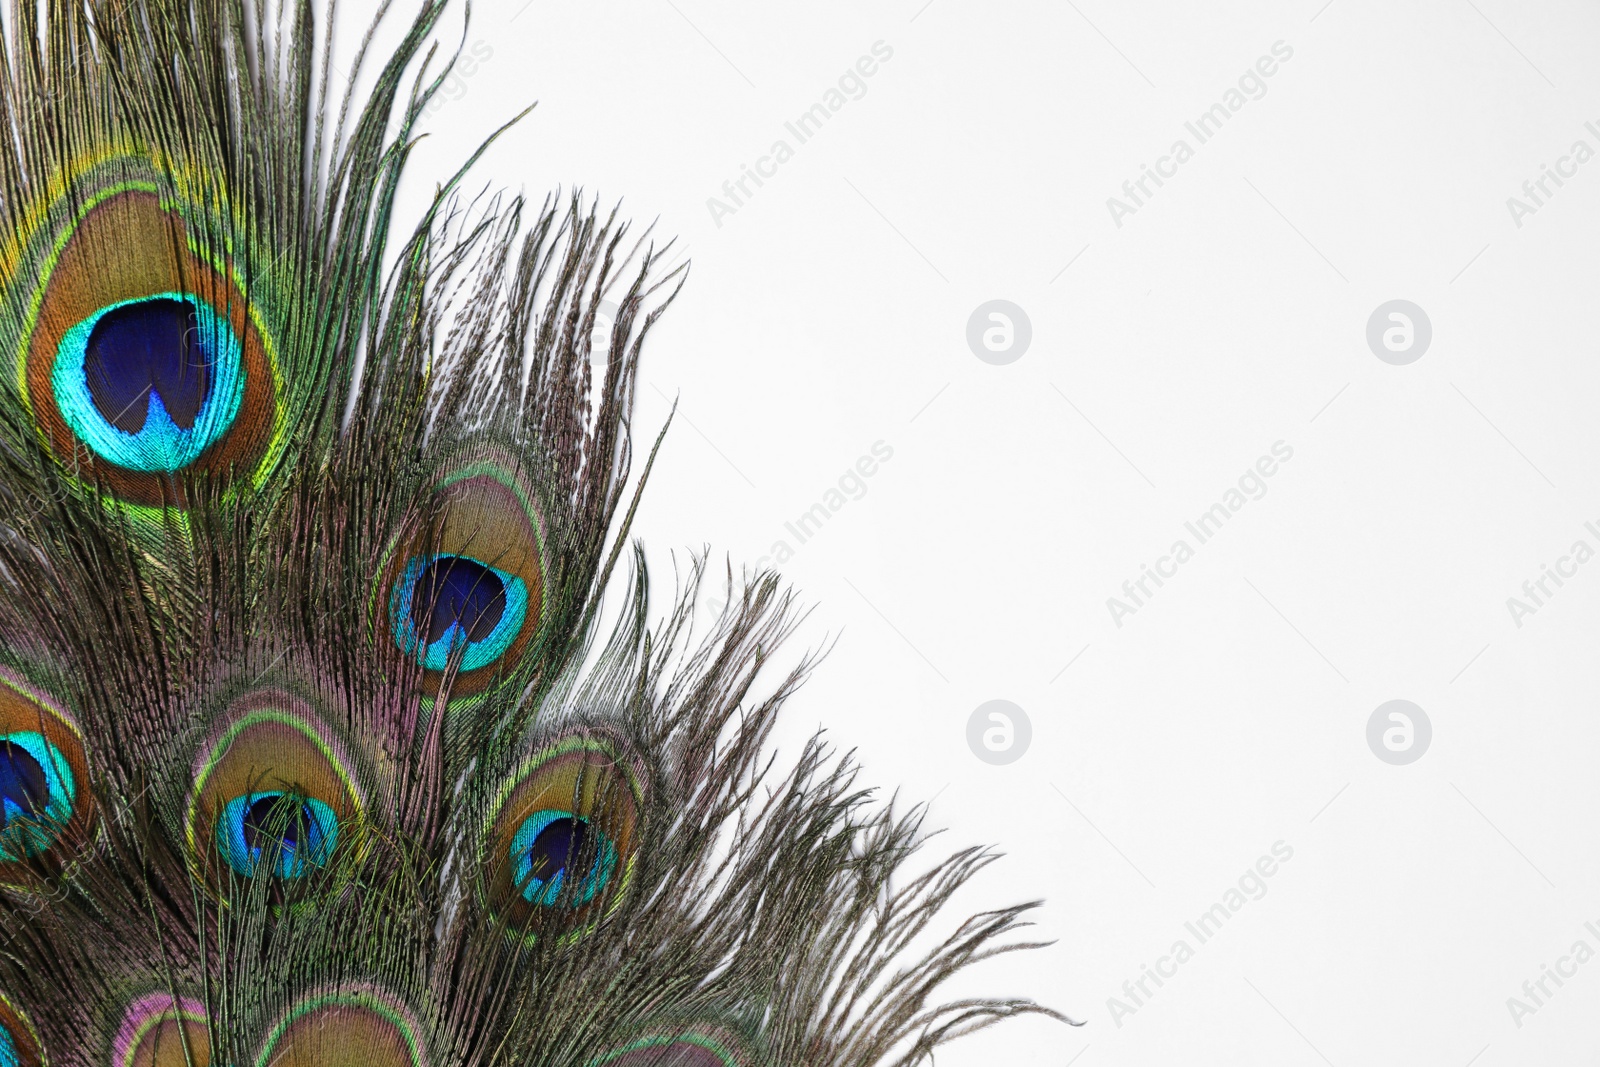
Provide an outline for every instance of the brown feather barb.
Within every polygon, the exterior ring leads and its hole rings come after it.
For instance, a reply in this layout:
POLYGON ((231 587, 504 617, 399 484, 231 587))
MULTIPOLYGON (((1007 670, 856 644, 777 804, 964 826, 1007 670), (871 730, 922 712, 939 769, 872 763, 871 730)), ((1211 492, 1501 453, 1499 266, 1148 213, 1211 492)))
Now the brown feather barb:
POLYGON ((647 571, 628 531, 648 469, 634 476, 630 425, 642 342, 686 276, 658 269, 665 250, 580 198, 460 200, 458 173, 415 227, 395 237, 394 199, 421 114, 444 80, 429 44, 446 3, 425 0, 363 96, 331 90, 328 30, 301 0, 20 0, 8 11, 0 70, 0 440, 0 1066, 238 1067, 858 1067, 923 1063, 940 1042, 1020 1013, 1056 1014, 1019 998, 936 1002, 937 986, 964 965, 1016 948, 1028 903, 939 928, 948 901, 993 855, 975 849, 917 868, 922 816, 875 803, 852 767, 815 737, 784 770, 767 749, 775 718, 815 660, 772 680, 768 659, 798 624, 793 600, 769 573, 729 584, 730 604, 707 636, 691 633, 706 560, 695 558, 663 619, 652 624, 647 571), (617 307, 608 351, 590 351, 602 300, 617 307))

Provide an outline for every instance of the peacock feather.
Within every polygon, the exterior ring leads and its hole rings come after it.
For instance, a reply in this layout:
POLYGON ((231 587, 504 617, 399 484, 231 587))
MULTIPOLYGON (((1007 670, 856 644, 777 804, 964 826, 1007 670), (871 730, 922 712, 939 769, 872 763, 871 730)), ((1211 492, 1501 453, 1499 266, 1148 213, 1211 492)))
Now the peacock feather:
POLYGON ((459 173, 408 231, 392 208, 420 118, 445 77, 429 45, 446 0, 422 0, 395 52, 373 59, 369 92, 331 90, 327 32, 305 0, 25 0, 10 8, 0 60, 0 743, 0 1067, 107 1064, 117 1067, 834 1067, 922 1063, 942 1041, 1041 1006, 1015 998, 934 1001, 939 983, 965 964, 1015 948, 1028 903, 938 927, 947 900, 994 856, 976 848, 918 866, 923 814, 877 803, 819 736, 781 765, 766 748, 778 711, 816 663, 809 655, 774 679, 768 661, 797 625, 796 603, 771 573, 728 580, 728 607, 707 634, 690 625, 709 567, 697 556, 656 621, 648 573, 628 531, 650 464, 636 474, 630 427, 642 343, 686 277, 660 268, 665 249, 580 197, 462 199, 459 173), (591 350, 602 301, 616 306, 608 350, 591 350))

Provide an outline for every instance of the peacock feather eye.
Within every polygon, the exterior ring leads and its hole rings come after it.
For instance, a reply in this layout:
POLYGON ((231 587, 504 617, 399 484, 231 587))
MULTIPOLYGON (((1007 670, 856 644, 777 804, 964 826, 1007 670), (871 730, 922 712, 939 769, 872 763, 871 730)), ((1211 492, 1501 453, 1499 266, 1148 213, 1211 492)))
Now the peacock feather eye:
POLYGON ((507 859, 513 868, 512 885, 524 901, 544 907, 578 907, 588 903, 611 881, 617 865, 617 851, 613 842, 587 819, 567 811, 543 808, 526 817, 513 837, 507 859))
POLYGON ((513 935, 531 941, 541 930, 555 928, 565 936, 581 935, 622 902, 634 867, 642 803, 643 770, 618 755, 622 746, 606 737, 575 734, 546 745, 525 761, 500 790, 484 832, 484 860, 489 909, 513 935))
POLYGON ((478 697, 519 664, 537 644, 543 618, 546 583, 545 531, 532 488, 510 467, 488 458, 454 468, 437 482, 439 519, 433 527, 403 539, 386 558, 381 584, 389 634, 401 651, 423 667, 424 694, 435 697, 453 656, 460 656, 451 691, 452 698, 478 697))
POLYGON ((209 1067, 211 1055, 210 1033, 204 1005, 191 997, 176 997, 164 991, 140 996, 130 1004, 117 1030, 113 1043, 113 1067, 209 1067))
POLYGON ((528 586, 521 578, 466 555, 424 555, 410 558, 392 594, 391 613, 395 639, 403 651, 419 660, 428 672, 444 671, 452 654, 461 650, 461 672, 471 672, 498 660, 522 632, 528 613, 528 586))
POLYGON ((141 472, 171 472, 189 466, 235 422, 245 386, 240 343, 231 328, 206 302, 178 293, 165 293, 141 300, 119 302, 95 311, 66 332, 59 346, 51 378, 56 403, 69 428, 95 455, 121 468, 141 472))
POLYGON ((303 701, 277 690, 257 691, 238 700, 197 757, 186 817, 186 837, 194 863, 218 882, 227 870, 244 879, 263 875, 291 881, 329 866, 362 819, 364 805, 355 770, 330 732, 303 701))
POLYGON ((339 820, 330 806, 319 800, 278 791, 244 793, 228 801, 216 830, 218 849, 234 872, 248 877, 258 873, 264 862, 271 864, 273 874, 285 879, 301 877, 313 869, 327 866, 337 844, 339 820))
POLYGON ((376 989, 357 987, 313 994, 298 1002, 272 1030, 256 1060, 255 1067, 425 1067, 428 1058, 420 1026, 403 1004, 376 989))
POLYGON ((42 1067, 44 1060, 43 1052, 37 1034, 28 1018, 4 995, 0 993, 0 1067, 42 1067))
POLYGON ((77 784, 69 764, 59 748, 41 733, 34 731, 16 731, 0 735, 0 862, 17 862, 46 852, 70 820, 77 793, 77 784))
POLYGON ((38 870, 62 870, 87 838, 95 818, 93 801, 86 787, 87 771, 82 741, 75 724, 52 700, 13 677, 0 674, 0 884, 18 888, 28 885, 38 870))
POLYGON ((178 504, 173 474, 187 470, 232 479, 261 479, 284 447, 282 386, 264 306, 266 285, 248 282, 247 239, 216 210, 199 206, 206 183, 193 175, 167 173, 151 159, 115 156, 90 163, 63 183, 71 192, 39 211, 37 224, 2 254, 22 290, 11 293, 12 305, 27 309, 14 354, 17 382, 42 440, 71 475, 130 504, 178 504))
POLYGON ((740 1054, 741 1044, 719 1028, 686 1027, 635 1039, 618 1049, 590 1062, 589 1067, 747 1067, 753 1060, 740 1054))

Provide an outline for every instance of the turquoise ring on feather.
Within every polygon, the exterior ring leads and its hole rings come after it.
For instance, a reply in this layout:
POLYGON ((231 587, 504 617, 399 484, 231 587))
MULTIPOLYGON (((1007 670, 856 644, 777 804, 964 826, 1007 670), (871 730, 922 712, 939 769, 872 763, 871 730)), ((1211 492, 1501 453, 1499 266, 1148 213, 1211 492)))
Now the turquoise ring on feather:
POLYGON ((191 464, 235 422, 246 387, 241 344, 231 325, 200 299, 175 292, 106 305, 68 329, 60 342, 52 374, 55 402, 69 428, 95 455, 119 467, 138 472, 174 472, 191 464))
POLYGON ((60 749, 42 734, 34 731, 18 731, 0 735, 0 862, 18 862, 46 851, 72 817, 77 788, 72 769, 60 749))
POLYGON ((524 901, 546 907, 561 905, 579 907, 590 902, 608 883, 617 866, 617 849, 605 834, 592 826, 588 820, 567 811, 546 809, 529 815, 514 835, 508 857, 514 868, 513 881, 524 901), (584 864, 588 869, 574 884, 573 867, 584 864))
POLYGON ((481 861, 484 865, 486 904, 511 937, 528 942, 551 935, 561 941, 583 936, 625 900, 642 841, 642 820, 648 780, 646 769, 621 739, 592 728, 582 728, 539 744, 501 784, 483 831, 481 861))
POLYGON ((520 578, 468 555, 421 555, 409 559, 391 595, 391 617, 394 636, 399 648, 431 671, 444 671, 453 652, 461 649, 460 671, 472 671, 498 660, 522 631, 529 607, 528 585, 520 578))
POLYGON ((216 830, 218 849, 234 872, 248 877, 257 873, 265 860, 274 875, 287 879, 298 878, 314 868, 325 866, 337 845, 339 821, 331 806, 319 800, 278 791, 244 793, 226 803, 216 830))
POLYGON ((476 699, 526 668, 541 649, 546 620, 548 580, 545 525, 533 486, 516 465, 492 455, 454 462, 435 481, 435 506, 397 536, 385 554, 370 604, 373 616, 405 656, 423 667, 421 681, 424 697, 438 697, 454 653, 461 658, 448 688, 451 703, 476 699))
POLYGON ((8 672, 0 672, 0 887, 19 889, 38 887, 40 874, 64 871, 92 836, 97 812, 88 784, 88 769, 82 739, 71 717, 50 697, 8 672))
POLYGON ((270 687, 241 695, 218 721, 197 752, 185 818, 185 836, 197 876, 227 896, 229 878, 295 880, 333 866, 338 856, 361 849, 364 802, 359 773, 340 739, 304 699, 270 687))
POLYGON ((261 487, 289 444, 286 382, 277 358, 272 279, 252 267, 251 242, 235 223, 175 193, 161 177, 138 178, 148 161, 127 158, 112 162, 51 208, 11 253, 33 265, 24 290, 11 298, 28 312, 17 325, 17 385, 43 442, 72 480, 127 505, 185 507, 185 474, 261 487))

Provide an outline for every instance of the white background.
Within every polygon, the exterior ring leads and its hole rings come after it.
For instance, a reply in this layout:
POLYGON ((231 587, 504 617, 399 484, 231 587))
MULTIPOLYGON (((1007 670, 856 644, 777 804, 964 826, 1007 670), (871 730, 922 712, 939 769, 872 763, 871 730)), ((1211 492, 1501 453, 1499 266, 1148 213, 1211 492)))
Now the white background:
POLYGON ((466 38, 492 54, 448 87, 408 189, 406 218, 482 136, 530 101, 539 107, 484 158, 472 181, 543 194, 576 185, 686 243, 693 277, 644 354, 638 428, 646 441, 681 398, 637 527, 669 587, 669 552, 699 549, 751 564, 784 539, 797 551, 782 569, 815 608, 804 640, 843 639, 788 712, 787 747, 819 724, 864 763, 869 780, 931 805, 941 848, 993 842, 1009 854, 960 901, 969 910, 1038 896, 1048 949, 984 964, 951 991, 1028 994, 1088 1023, 1012 1022, 941 1051, 939 1064, 1593 1065, 1600 1053, 1600 962, 1588 962, 1518 1025, 1506 1002, 1600 923, 1596 700, 1600 562, 1589 563, 1517 627, 1506 602, 1600 521, 1594 314, 1600 161, 1591 161, 1518 227, 1506 202, 1600 121, 1600 13, 1591 4, 1497 0, 1155 3, 820 0, 774 6, 715 0, 500 1, 476 6, 466 38), (1014 700, 1032 719, 1032 746, 1015 764, 989 767, 967 748, 966 721, 979 703, 1014 700), (1408 367, 1379 362, 1364 339, 1369 314, 1396 297, 1415 301, 1433 322, 1432 346, 1408 367), (1420 762, 1390 767, 1366 746, 1368 716, 1393 697, 1425 708, 1435 736, 1420 762), (1015 364, 981 363, 964 339, 969 314, 995 297, 1026 309, 1034 339, 1015 364), (1207 545, 1183 530, 1280 439, 1294 455, 1207 545), (804 546, 784 530, 880 440, 894 457, 804 546), (894 56, 803 146, 784 129, 881 40, 894 56), (1184 130, 1280 40, 1294 53, 1206 145, 1184 130), (1280 840, 1294 856, 1203 946, 1186 929, 1280 840), (1119 628, 1105 602, 1183 536, 1196 556, 1119 628), (1119 228, 1106 202, 1182 137, 1196 154, 1119 228), (796 155, 719 226, 706 204, 781 137, 796 155), (1195 954, 1129 1015, 1107 1003, 1182 938, 1195 954))

